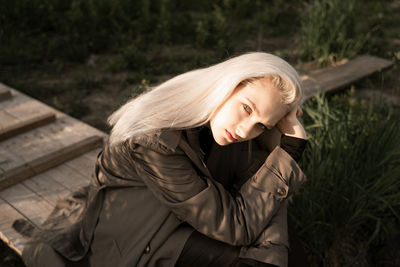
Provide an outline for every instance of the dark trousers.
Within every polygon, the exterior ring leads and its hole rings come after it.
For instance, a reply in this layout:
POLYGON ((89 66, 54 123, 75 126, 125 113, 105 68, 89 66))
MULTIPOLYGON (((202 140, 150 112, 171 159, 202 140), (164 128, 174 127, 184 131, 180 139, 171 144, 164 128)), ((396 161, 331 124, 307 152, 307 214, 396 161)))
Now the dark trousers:
POLYGON ((240 247, 232 246, 219 241, 214 240, 196 231, 194 231, 189 238, 185 245, 176 265, 176 267, 229 267, 227 266, 236 267, 249 267, 253 266, 268 267, 276 266, 274 265, 267 264, 252 260, 239 258, 240 247))
MULTIPOLYGON (((250 267, 254 266, 267 267, 271 267, 276 265, 267 264, 252 260, 239 258, 240 247, 231 246, 222 242, 210 238, 196 231, 194 231, 189 238, 185 245, 176 265, 176 267, 225 267, 231 266, 232 267, 250 267)), ((300 267, 305 267, 309 265, 304 249, 299 239, 297 238, 296 231, 293 224, 288 217, 288 228, 291 247, 289 251, 289 267, 293 266, 300 267)))

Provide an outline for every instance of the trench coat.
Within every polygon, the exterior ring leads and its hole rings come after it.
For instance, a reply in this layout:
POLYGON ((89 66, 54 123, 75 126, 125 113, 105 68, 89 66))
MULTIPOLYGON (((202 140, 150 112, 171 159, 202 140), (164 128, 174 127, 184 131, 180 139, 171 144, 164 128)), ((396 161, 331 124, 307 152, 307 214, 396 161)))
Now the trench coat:
MULTIPOLYGON (((78 212, 66 211, 61 207, 56 208, 49 219, 66 214, 70 217, 48 222, 47 233, 38 234, 32 243, 23 250, 23 258, 28 266, 122 266, 174 266, 190 234, 196 230, 211 238, 236 246, 240 246, 240 257, 249 258, 279 266, 287 266, 288 241, 286 205, 287 199, 304 181, 305 177, 298 165, 285 151, 277 145, 271 152, 255 141, 250 150, 247 143, 234 144, 224 147, 213 145, 206 165, 198 140, 198 130, 160 130, 127 140, 119 145, 113 146, 106 145, 97 158, 94 174, 90 185, 87 189, 82 203, 69 199, 78 212)), ((76 193, 75 200, 83 196, 76 193)))

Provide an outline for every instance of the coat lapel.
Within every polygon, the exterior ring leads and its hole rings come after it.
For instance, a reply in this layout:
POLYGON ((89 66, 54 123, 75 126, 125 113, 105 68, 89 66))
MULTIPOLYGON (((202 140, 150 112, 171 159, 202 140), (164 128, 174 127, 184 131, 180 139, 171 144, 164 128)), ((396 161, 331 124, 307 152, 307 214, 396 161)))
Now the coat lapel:
MULTIPOLYGON (((161 131, 159 137, 153 145, 157 145, 158 142, 162 144, 162 147, 165 147, 169 149, 174 150, 179 146, 185 153, 196 167, 206 176, 211 177, 211 174, 208 169, 203 160, 204 156, 201 151, 199 141, 198 129, 194 128, 194 129, 183 130, 169 131, 161 131)), ((154 140, 150 141, 154 143, 154 140)))
POLYGON ((205 175, 211 178, 211 174, 203 160, 204 156, 200 149, 199 138, 197 129, 189 129, 185 131, 187 139, 185 141, 185 138, 181 138, 180 141, 179 145, 200 171, 205 175))

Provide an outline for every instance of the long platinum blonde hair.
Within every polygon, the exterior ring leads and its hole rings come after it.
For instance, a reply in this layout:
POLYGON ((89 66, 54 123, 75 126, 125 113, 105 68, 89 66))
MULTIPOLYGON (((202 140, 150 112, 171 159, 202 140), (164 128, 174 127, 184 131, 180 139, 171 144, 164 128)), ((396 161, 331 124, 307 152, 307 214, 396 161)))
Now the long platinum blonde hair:
POLYGON ((220 105, 229 97, 237 86, 244 82, 251 82, 259 78, 269 77, 280 90, 282 97, 282 102, 288 105, 289 111, 302 99, 301 81, 295 69, 282 59, 271 54, 260 52, 254 52, 241 55, 212 66, 187 72, 170 79, 152 89, 129 101, 111 115, 108 119, 109 124, 113 126, 109 141, 111 145, 120 143, 131 137, 147 133, 153 130, 167 128, 184 129, 196 127, 206 124, 220 105))

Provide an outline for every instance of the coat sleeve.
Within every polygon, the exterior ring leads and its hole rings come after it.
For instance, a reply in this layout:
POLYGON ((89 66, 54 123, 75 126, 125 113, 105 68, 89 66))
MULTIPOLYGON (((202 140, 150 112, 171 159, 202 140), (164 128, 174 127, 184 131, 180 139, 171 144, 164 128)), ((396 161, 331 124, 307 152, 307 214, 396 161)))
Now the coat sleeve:
POLYGON ((288 260, 289 238, 287 228, 287 206, 285 201, 273 217, 268 225, 262 232, 254 243, 254 245, 248 246, 242 246, 240 252, 240 258, 248 258, 262 262, 279 266, 288 266, 288 260))
POLYGON ((273 150, 264 163, 254 175, 243 184, 238 192, 233 196, 220 184, 211 177, 201 176, 185 153, 178 147, 176 151, 168 153, 163 153, 139 145, 132 150, 131 155, 138 175, 159 200, 173 211, 179 219, 188 223, 198 231, 214 239, 222 241, 232 245, 246 246, 252 244, 260 235, 283 204, 288 195, 299 186, 305 177, 297 164, 285 151, 278 147, 273 150))

